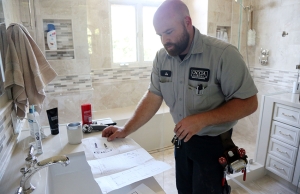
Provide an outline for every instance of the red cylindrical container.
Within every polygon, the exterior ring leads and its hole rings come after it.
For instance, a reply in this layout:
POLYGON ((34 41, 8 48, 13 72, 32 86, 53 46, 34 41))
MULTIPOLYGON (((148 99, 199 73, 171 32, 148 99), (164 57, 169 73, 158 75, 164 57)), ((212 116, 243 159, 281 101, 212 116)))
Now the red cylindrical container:
POLYGON ((92 124, 92 115, 91 104, 83 104, 81 105, 82 119, 82 125, 87 124, 92 124))

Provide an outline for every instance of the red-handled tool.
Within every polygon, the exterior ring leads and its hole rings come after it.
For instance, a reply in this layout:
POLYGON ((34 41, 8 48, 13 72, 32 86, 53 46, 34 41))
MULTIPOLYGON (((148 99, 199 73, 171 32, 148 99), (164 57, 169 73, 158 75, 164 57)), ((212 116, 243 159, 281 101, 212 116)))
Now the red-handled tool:
POLYGON ((246 167, 242 170, 243 176, 243 181, 247 180, 246 179, 246 170, 247 172, 246 167))
POLYGON ((239 154, 242 159, 246 154, 246 153, 245 149, 241 148, 237 151, 239 151, 239 154))
POLYGON ((220 157, 219 159, 219 163, 221 164, 224 169, 224 172, 222 180, 222 186, 226 185, 225 184, 226 176, 226 169, 227 161, 224 157, 220 157))

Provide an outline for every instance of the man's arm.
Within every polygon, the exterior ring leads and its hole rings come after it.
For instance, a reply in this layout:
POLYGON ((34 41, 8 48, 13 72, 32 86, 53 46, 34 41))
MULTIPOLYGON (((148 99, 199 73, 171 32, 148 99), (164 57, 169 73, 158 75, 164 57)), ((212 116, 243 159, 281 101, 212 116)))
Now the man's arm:
POLYGON ((178 123, 176 125, 174 131, 179 139, 183 139, 186 143, 189 139, 203 128, 210 125, 214 125, 232 121, 238 120, 251 114, 256 111, 258 105, 257 96, 255 95, 246 99, 239 99, 235 98, 230 100, 223 105, 217 108, 210 111, 197 114, 189 116, 183 119, 178 123))
POLYGON ((124 138, 138 129, 150 120, 161 106, 163 99, 162 97, 155 94, 149 91, 147 91, 139 103, 133 115, 126 123, 123 127, 110 126, 103 130, 102 135, 102 137, 108 137, 108 141, 112 141, 116 138, 124 138))

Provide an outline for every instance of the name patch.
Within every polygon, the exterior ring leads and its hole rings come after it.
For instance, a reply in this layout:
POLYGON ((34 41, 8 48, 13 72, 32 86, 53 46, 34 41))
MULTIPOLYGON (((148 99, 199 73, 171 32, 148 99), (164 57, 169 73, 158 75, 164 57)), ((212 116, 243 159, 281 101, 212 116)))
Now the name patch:
POLYGON ((207 82, 209 81, 210 71, 209 69, 199 68, 190 68, 189 77, 190 80, 194 80, 199 81, 207 82))
POLYGON ((167 77, 171 77, 172 72, 169 70, 161 70, 160 73, 161 76, 167 77))

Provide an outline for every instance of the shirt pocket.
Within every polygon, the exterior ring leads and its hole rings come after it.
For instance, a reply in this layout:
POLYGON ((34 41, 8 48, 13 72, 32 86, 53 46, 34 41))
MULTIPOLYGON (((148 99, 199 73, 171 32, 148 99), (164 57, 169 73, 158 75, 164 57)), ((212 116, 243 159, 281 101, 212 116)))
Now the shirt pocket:
POLYGON ((188 87, 187 96, 187 100, 186 104, 188 109, 191 110, 198 110, 196 111, 206 110, 209 106, 209 92, 210 88, 204 85, 202 90, 198 90, 197 87, 190 85, 188 87))
POLYGON ((163 96, 163 98, 166 104, 168 105, 170 109, 173 109, 175 102, 174 86, 173 82, 168 81, 162 82, 161 80, 160 84, 161 92, 163 96))

